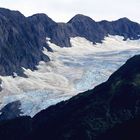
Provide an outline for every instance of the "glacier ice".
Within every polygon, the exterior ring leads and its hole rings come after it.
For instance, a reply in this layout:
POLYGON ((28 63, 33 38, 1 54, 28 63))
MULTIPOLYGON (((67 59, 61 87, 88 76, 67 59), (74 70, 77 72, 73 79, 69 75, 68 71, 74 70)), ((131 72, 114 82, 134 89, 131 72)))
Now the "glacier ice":
POLYGON ((95 45, 91 42, 83 38, 79 37, 71 38, 72 47, 61 48, 58 46, 50 42, 50 39, 46 39, 48 44, 53 50, 53 52, 49 52, 44 48, 43 52, 50 57, 51 61, 46 63, 41 61, 38 66, 37 65, 38 70, 32 71, 28 69, 23 68, 25 74, 29 77, 27 78, 20 77, 16 75, 14 78, 11 76, 5 76, 7 77, 0 76, 0 79, 2 79, 2 90, 0 94, 0 108, 2 108, 7 104, 14 101, 19 100, 21 101, 21 111, 24 113, 20 115, 27 115, 34 116, 35 114, 51 105, 55 104, 63 100, 66 100, 80 92, 86 91, 107 80, 110 75, 126 62, 127 59, 135 55, 140 53, 140 40, 131 40, 123 41, 123 37, 117 36, 107 36, 101 45, 100 43, 95 45))

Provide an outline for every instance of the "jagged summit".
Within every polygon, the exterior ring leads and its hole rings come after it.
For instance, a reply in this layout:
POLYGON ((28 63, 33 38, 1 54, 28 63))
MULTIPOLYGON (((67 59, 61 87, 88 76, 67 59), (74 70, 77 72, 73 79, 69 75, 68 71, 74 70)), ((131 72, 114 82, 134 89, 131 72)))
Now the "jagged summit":
POLYGON ((102 20, 98 22, 100 23, 105 22, 103 23, 107 22, 111 22, 122 21, 132 22, 131 21, 129 18, 125 17, 121 18, 120 18, 116 20, 112 20, 108 21, 109 20, 102 20))
POLYGON ((0 12, 8 13, 9 12, 16 12, 21 13, 17 10, 11 10, 7 8, 0 7, 0 12))
POLYGON ((27 18, 23 16, 20 12, 8 10, 9 9, 0 9, 0 33, 1 31, 0 38, 0 53, 1 51, 0 60, 0 75, 6 76, 7 75, 13 75, 14 72, 21 76, 22 75, 23 77, 23 71, 22 67, 27 68, 31 68, 29 69, 34 70, 36 65, 38 64, 40 60, 44 60, 47 61, 49 60, 47 56, 45 56, 41 50, 42 44, 42 43, 38 38, 37 34, 33 31, 30 23, 27 19, 27 18))
POLYGON ((40 61, 49 61, 48 57, 42 53, 43 47, 46 47, 49 51, 53 51, 48 45, 46 41, 46 37, 50 38, 51 42, 61 47, 71 47, 70 38, 73 37, 83 37, 90 41, 94 43, 102 43, 102 39, 103 41, 106 35, 115 35, 124 36, 125 40, 129 38, 133 40, 140 39, 140 25, 125 18, 120 19, 116 21, 108 22, 109 21, 95 22, 94 20, 87 16, 79 14, 75 16, 67 23, 57 23, 45 14, 41 13, 42 14, 36 14, 30 17, 26 17, 17 11, 13 11, 8 9, 0 8, 0 50, 2 54, 0 57, 0 75, 10 75, 14 72, 18 73, 20 76, 23 72, 22 67, 27 68, 34 70, 40 61))
POLYGON ((129 18, 125 17, 118 19, 118 21, 131 22, 132 22, 129 18))
POLYGON ((80 14, 75 15, 72 19, 69 19, 71 20, 67 23, 72 23, 80 21, 78 22, 89 21, 93 22, 94 20, 91 18, 87 16, 80 14))
POLYGON ((35 14, 33 15, 28 17, 28 19, 32 19, 30 18, 35 19, 41 22, 43 19, 49 21, 53 23, 54 22, 54 23, 56 22, 52 20, 50 17, 43 13, 37 13, 39 14, 35 14))
POLYGON ((12 10, 4 8, 0 8, 0 15, 6 16, 10 18, 11 17, 15 18, 22 17, 23 18, 24 17, 25 19, 25 16, 20 12, 16 10, 12 10))

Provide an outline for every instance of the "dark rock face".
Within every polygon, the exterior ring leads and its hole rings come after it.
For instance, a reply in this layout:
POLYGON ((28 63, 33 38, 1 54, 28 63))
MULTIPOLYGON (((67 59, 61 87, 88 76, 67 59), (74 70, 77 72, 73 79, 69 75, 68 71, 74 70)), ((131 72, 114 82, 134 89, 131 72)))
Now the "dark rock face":
POLYGON ((20 101, 14 101, 16 102, 12 102, 3 107, 0 111, 1 113, 0 117, 0 121, 6 120, 10 120, 14 118, 20 117, 20 116, 22 113, 20 109, 21 104, 20 101))
POLYGON ((31 125, 32 127, 32 121, 30 117, 22 117, 15 119, 10 122, 10 123, 5 121, 1 122, 0 135, 2 136, 1 139, 4 140, 20 140, 24 139, 26 135, 27 135, 31 132, 32 128, 31 125), (4 134, 6 135, 3 135, 4 134))
POLYGON ((126 18, 122 18, 120 19, 112 22, 104 21, 99 22, 100 25, 105 29, 106 29, 107 33, 108 34, 112 35, 116 35, 123 36, 125 40, 129 38, 129 39, 134 40, 138 39, 140 38, 139 33, 140 35, 140 24, 133 22, 126 18))
POLYGON ((26 18, 20 13, 16 11, 12 11, 5 9, 0 9, 0 75, 12 75, 15 71, 18 75, 23 76, 23 72, 21 67, 28 68, 32 70, 34 70, 39 61, 43 60, 44 61, 49 61, 49 58, 45 55, 42 52, 42 48, 40 47, 43 47, 41 43, 38 39, 38 37, 34 32, 31 27, 31 26, 26 18))
POLYGON ((52 28, 58 24, 56 23, 46 15, 44 14, 36 14, 34 15, 27 18, 29 19, 27 19, 29 23, 31 26, 33 33, 36 34, 36 38, 39 40, 38 47, 39 46, 40 46, 42 50, 42 46, 46 47, 49 51, 52 51, 46 43, 46 37, 49 37, 49 33, 51 32, 51 28, 52 28), (39 45, 40 44, 41 42, 41 45, 39 45))
POLYGON ((103 134, 96 139, 98 140, 139 140, 140 138, 140 132, 139 134, 140 126, 140 118, 134 118, 136 119, 132 119, 121 124, 119 124, 114 127, 103 134))
POLYGON ((55 106, 53 106, 43 111, 38 114, 33 118, 34 130, 31 134, 31 139, 36 139, 40 138, 42 139, 45 137, 51 140, 55 140, 56 138, 59 140, 78 140, 76 139, 85 140, 90 140, 90 139, 94 140, 101 134, 112 128, 117 124, 120 124, 128 120, 133 119, 140 116, 140 60, 140 56, 136 56, 127 61, 127 63, 111 76, 108 81, 98 86, 94 89, 78 95, 69 100, 65 102, 62 102, 55 106))
POLYGON ((2 90, 2 80, 0 78, 0 93, 2 90))
POLYGON ((110 22, 106 21, 96 22, 89 17, 82 15, 77 15, 71 19, 68 23, 59 23, 55 26, 53 26, 49 35, 49 36, 51 39, 51 41, 59 46, 64 47, 69 47, 71 46, 70 41, 70 37, 77 37, 75 36, 83 37, 90 41, 94 43, 101 43, 105 36, 112 35, 118 35, 123 36, 125 40, 128 39, 128 38, 133 40, 138 39, 140 38, 140 25, 137 23, 133 22, 126 18, 118 19, 120 20, 110 22))
POLYGON ((100 42, 109 34, 114 35, 121 35, 125 37, 125 39, 140 39, 140 25, 129 20, 125 18, 112 22, 104 21, 100 22, 96 22, 90 18, 86 16, 82 15, 77 15, 71 19, 68 23, 57 23, 44 14, 37 14, 27 18, 17 11, 11 11, 7 9, 0 8, 0 75, 6 76, 7 75, 13 75, 13 72, 17 73, 20 76, 25 76, 23 73, 22 67, 27 68, 34 70, 36 69, 36 65, 41 61, 47 62, 51 60, 48 57, 42 53, 43 47, 47 47, 48 51, 53 51, 46 42, 46 37, 50 38, 52 42, 61 47, 69 47, 71 46, 70 42, 70 38, 78 36, 83 37, 93 42, 93 43, 100 42))
POLYGON ((6 139, 8 134, 11 138, 26 139, 38 140, 39 139, 46 140, 44 139, 55 140, 97 140, 104 137, 109 138, 114 134, 120 133, 118 126, 121 130, 124 128, 128 128, 128 133, 131 124, 133 124, 133 129, 135 130, 138 128, 135 122, 139 122, 140 118, 140 55, 134 57, 127 61, 125 65, 124 65, 109 78, 108 81, 98 86, 92 90, 80 94, 74 97, 69 100, 50 107, 47 109, 39 113, 34 117, 32 119, 28 118, 21 118, 19 121, 19 118, 14 120, 2 122, 0 124, 0 130, 1 138, 6 139), (23 132, 19 134, 14 132, 16 129, 21 132, 21 128, 18 130, 18 122, 23 125, 23 132), (24 128, 28 128, 26 132, 24 132, 24 128))
POLYGON ((68 23, 71 24, 76 31, 77 32, 77 36, 84 37, 90 41, 94 43, 101 43, 101 42, 107 34, 108 30, 107 32, 106 29, 105 29, 97 22, 96 22, 90 18, 86 16, 81 15, 77 15, 71 19, 68 23))

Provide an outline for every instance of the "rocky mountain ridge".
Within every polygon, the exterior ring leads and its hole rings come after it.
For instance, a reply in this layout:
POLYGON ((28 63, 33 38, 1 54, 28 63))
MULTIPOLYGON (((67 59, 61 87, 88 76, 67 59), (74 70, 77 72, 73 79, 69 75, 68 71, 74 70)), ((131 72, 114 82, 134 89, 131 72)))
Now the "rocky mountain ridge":
POLYGON ((0 8, 0 53, 1 51, 0 58, 0 75, 5 76, 14 76, 15 72, 17 75, 26 77, 24 73, 22 68, 30 69, 34 71, 41 60, 46 62, 50 61, 49 57, 42 53, 44 46, 49 51, 53 51, 46 42, 46 37, 49 38, 51 42, 61 47, 71 47, 70 38, 80 36, 78 37, 83 37, 90 41, 94 43, 101 43, 105 36, 110 35, 116 35, 123 36, 125 40, 128 39, 135 40, 140 38, 140 24, 133 22, 126 18, 118 19, 120 20, 110 22, 106 21, 96 22, 89 17, 80 14, 75 16, 67 23, 57 23, 50 18, 44 14, 36 14, 30 17, 26 17, 17 11, 12 11, 4 8, 0 8))

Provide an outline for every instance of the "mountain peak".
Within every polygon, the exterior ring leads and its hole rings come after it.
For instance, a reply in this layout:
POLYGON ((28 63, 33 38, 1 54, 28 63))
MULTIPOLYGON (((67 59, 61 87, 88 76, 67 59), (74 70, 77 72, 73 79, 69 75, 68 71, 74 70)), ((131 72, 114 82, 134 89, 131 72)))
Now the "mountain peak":
POLYGON ((122 17, 124 18, 121 18, 115 21, 125 22, 125 23, 129 22, 133 22, 131 20, 126 17, 122 17))
POLYGON ((12 10, 5 8, 0 7, 0 12, 14 12, 14 10, 12 10))
POLYGON ((56 22, 54 21, 50 18, 50 17, 43 13, 37 13, 39 14, 35 14, 33 15, 28 17, 29 19, 33 18, 31 19, 42 20, 40 21, 45 20, 47 19, 47 21, 56 22))
POLYGON ((117 35, 122 36, 126 39, 131 39, 136 40, 140 38, 140 25, 136 23, 131 21, 127 18, 123 18, 113 22, 96 22, 91 18, 87 16, 80 14, 75 15, 68 23, 57 23, 45 14, 41 13, 36 14, 29 17, 26 17, 19 12, 20 11, 15 11, 3 8, 0 8, 0 21, 1 25, 0 27, 1 33, 0 38, 1 46, 0 44, 1 53, 1 57, 0 66, 1 64, 0 71, 0 75, 12 75, 15 71, 19 76, 21 72, 23 74, 22 67, 27 68, 34 70, 39 61, 43 60, 45 61, 49 61, 49 58, 44 56, 42 52, 42 48, 45 47, 50 50, 49 46, 46 42, 46 37, 50 38, 53 43, 61 47, 71 47, 70 38, 73 37, 83 37, 90 41, 94 43, 102 43, 102 40, 108 35, 117 35), (25 59, 25 56, 29 56, 25 59))
POLYGON ((74 16, 68 23, 71 23, 79 21, 93 21, 91 22, 95 21, 91 18, 87 16, 80 14, 78 14, 74 16))
POLYGON ((32 17, 43 18, 47 18, 45 17, 49 18, 46 14, 42 13, 39 13, 35 14, 31 16, 29 16, 29 18, 32 17))
POLYGON ((0 14, 4 15, 5 16, 11 16, 9 17, 16 16, 14 17, 19 16, 25 17, 23 14, 16 10, 12 10, 5 8, 0 8, 0 14))

